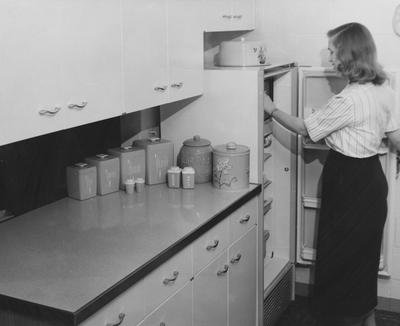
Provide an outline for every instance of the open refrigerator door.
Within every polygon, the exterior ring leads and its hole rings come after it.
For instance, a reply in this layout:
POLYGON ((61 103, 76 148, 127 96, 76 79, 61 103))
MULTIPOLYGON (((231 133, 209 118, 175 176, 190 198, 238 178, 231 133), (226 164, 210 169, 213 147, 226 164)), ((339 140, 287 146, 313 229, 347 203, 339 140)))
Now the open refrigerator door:
MULTIPOLYGON (((304 137, 298 135, 298 169, 297 192, 297 232, 296 259, 297 263, 306 267, 312 265, 316 256, 316 244, 321 192, 321 173, 329 148, 322 142, 315 143, 304 137)), ((303 119, 326 104, 329 98, 340 92, 348 82, 332 70, 322 67, 299 67, 299 87, 298 116, 303 119)), ((390 277, 391 242, 393 237, 392 226, 394 224, 392 207, 394 202, 392 189, 396 174, 396 153, 386 146, 380 154, 380 160, 388 182, 389 188, 388 204, 389 210, 383 238, 379 271, 380 277, 390 277)), ((397 71, 389 71, 389 85, 396 90, 398 75, 397 71)))

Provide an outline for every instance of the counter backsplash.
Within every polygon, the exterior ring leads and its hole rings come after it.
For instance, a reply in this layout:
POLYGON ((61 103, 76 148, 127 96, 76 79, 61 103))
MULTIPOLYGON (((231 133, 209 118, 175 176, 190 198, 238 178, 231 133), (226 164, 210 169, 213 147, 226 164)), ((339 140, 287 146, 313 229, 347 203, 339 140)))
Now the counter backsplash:
POLYGON ((97 153, 104 152, 108 148, 119 146, 121 142, 121 128, 120 117, 110 119, 66 130, 6 145, 0 147, 0 211, 6 210, 15 215, 19 215, 25 212, 52 202, 66 196, 66 183, 65 170, 66 166, 83 160, 83 158, 97 153))

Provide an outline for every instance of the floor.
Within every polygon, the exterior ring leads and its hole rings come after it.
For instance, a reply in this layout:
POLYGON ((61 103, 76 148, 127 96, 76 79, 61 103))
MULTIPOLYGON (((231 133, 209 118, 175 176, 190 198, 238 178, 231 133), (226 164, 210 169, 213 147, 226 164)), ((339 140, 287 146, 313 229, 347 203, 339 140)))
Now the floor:
MULTIPOLYGON (((298 296, 296 300, 292 302, 288 308, 283 314, 279 321, 277 322, 275 326, 311 326, 314 324, 311 315, 308 310, 308 302, 306 297, 302 297, 298 296)), ((400 314, 380 310, 376 310, 376 316, 377 326, 400 326, 400 314)))

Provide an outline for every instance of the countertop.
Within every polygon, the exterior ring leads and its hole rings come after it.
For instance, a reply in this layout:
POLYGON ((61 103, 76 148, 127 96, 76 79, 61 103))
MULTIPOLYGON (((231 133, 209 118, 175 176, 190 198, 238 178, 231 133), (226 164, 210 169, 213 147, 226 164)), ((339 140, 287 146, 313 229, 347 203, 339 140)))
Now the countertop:
POLYGON ((36 305, 44 310, 48 308, 75 320, 82 320, 126 289, 146 274, 180 250, 261 191, 261 186, 253 184, 246 190, 227 192, 216 189, 209 183, 196 185, 194 190, 168 188, 165 184, 146 186, 144 192, 129 195, 121 191, 81 201, 65 198, 7 221, 0 224, 0 303, 11 302, 36 305))

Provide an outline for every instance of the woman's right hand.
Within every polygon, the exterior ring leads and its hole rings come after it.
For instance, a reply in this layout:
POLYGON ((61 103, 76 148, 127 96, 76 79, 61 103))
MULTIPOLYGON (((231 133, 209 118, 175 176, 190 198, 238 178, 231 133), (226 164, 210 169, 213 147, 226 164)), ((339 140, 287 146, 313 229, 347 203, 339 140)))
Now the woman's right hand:
POLYGON ((272 111, 274 111, 276 108, 275 104, 273 102, 269 96, 265 93, 264 94, 264 111, 269 115, 271 115, 272 111))

